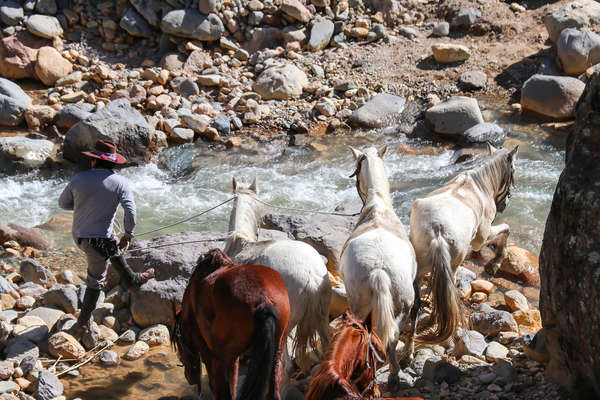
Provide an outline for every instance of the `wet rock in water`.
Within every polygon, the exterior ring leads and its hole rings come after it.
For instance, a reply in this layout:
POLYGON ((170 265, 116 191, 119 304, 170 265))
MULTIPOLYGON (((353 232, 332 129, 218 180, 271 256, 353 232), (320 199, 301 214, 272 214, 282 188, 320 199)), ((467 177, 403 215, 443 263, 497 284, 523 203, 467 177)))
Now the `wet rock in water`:
POLYGON ((590 67, 600 62, 600 35, 594 33, 589 31, 582 31, 571 28, 567 28, 562 31, 557 42, 557 49, 558 59, 563 70, 566 74, 573 75, 577 75, 583 73, 590 67))
POLYGON ((57 377, 52 373, 47 370, 43 370, 39 372, 39 375, 35 385, 34 397, 38 400, 51 400, 62 395, 64 390, 63 385, 57 377))
POLYGON ((150 346, 156 346, 165 344, 169 343, 170 339, 169 329, 165 325, 157 324, 157 325, 149 327, 141 331, 137 339, 146 343, 150 346))
POLYGON ((470 57, 471 53, 470 49, 468 47, 461 45, 445 43, 439 43, 432 46, 432 51, 434 59, 439 63, 450 63, 461 62, 466 60, 470 57))
POLYGON ((334 23, 328 19, 320 17, 316 17, 313 22, 313 25, 310 31, 310 37, 309 41, 308 46, 311 51, 318 51, 324 49, 329 43, 333 35, 334 31, 334 23))
POLYGON ((459 83, 468 89, 479 89, 484 88, 487 82, 487 76, 484 72, 475 70, 476 71, 467 71, 461 74, 459 78, 459 83))
POLYGON ((280 7, 280 11, 284 14, 289 16, 295 19, 300 22, 305 23, 309 22, 312 17, 312 13, 298 0, 283 0, 280 7))
POLYGON ((460 369, 446 361, 442 360, 429 359, 424 363, 423 374, 423 378, 431 381, 436 383, 443 382, 450 384, 457 382, 460 379, 461 373, 460 369))
POLYGON ((380 128, 399 124, 403 117, 403 112, 406 110, 407 102, 405 98, 386 93, 382 93, 373 97, 365 104, 353 112, 349 119, 350 124, 354 126, 359 126, 369 128, 380 128))
POLYGON ((69 129, 75 125, 79 122, 89 117, 91 113, 82 109, 79 105, 65 105, 56 115, 55 120, 55 124, 60 130, 65 131, 69 129))
POLYGON ((526 298, 523 294, 516 290, 511 290, 504 293, 504 299, 506 304, 511 311, 529 311, 529 306, 528 302, 526 298))
POLYGON ((26 259, 21 262, 20 269, 20 273, 23 278, 24 282, 32 282, 43 286, 49 288, 53 286, 57 283, 55 278, 51 271, 47 268, 39 264, 32 259, 26 259))
POLYGON ((444 22, 435 23, 432 30, 432 34, 435 36, 440 37, 448 36, 450 31, 450 25, 449 23, 444 21, 444 22))
POLYGON ((293 64, 287 64, 282 66, 274 66, 263 71, 253 85, 253 89, 265 100, 274 99, 286 99, 298 97, 302 94, 303 90, 308 84, 308 80, 306 74, 293 64))
POLYGON ((53 16, 35 14, 27 18, 26 23, 27 28, 29 32, 37 36, 48 39, 52 39, 56 37, 62 36, 63 30, 57 18, 53 16))
POLYGON ((50 337, 48 341, 48 350, 51 355, 56 358, 61 357, 67 359, 81 359, 86 353, 82 345, 71 335, 65 332, 58 332, 50 337))
POLYGON ((462 329, 458 331, 456 345, 454 350, 454 354, 457 358, 463 355, 482 356, 487 346, 484 336, 480 333, 476 331, 470 330, 462 330, 462 329))
POLYGON ((460 134, 472 127, 476 125, 484 122, 483 118, 476 99, 462 96, 455 96, 441 102, 426 110, 425 115, 426 120, 432 125, 433 129, 436 133, 455 135, 460 134))
POLYGON ((39 167, 43 164, 48 157, 52 155, 55 144, 49 140, 39 139, 31 139, 20 136, 15 137, 4 137, 0 138, 0 159, 8 160, 6 165, 0 169, 12 170, 10 169, 25 171, 39 167))
POLYGON ((119 26, 132 36, 137 37, 142 37, 149 38, 152 34, 152 30, 150 26, 144 18, 131 7, 120 20, 119 26))
POLYGON ((575 116, 575 107, 586 85, 579 80, 571 77, 549 76, 536 74, 531 77, 525 82, 521 91, 521 98, 520 103, 523 109, 554 119, 567 119, 575 116))
POLYGON ((501 146, 504 142, 506 138, 506 134, 503 128, 493 123, 487 123, 480 123, 468 129, 459 135, 459 142, 465 144, 473 144, 490 142, 492 144, 496 146, 501 146))
POLYGON ((149 160, 152 154, 149 150, 155 138, 154 132, 142 115, 132 107, 127 99, 119 99, 109 103, 100 110, 74 126, 66 133, 63 145, 63 153, 65 158, 77 162, 85 162, 87 158, 80 153, 93 147, 98 139, 109 140, 117 144, 120 152, 126 158, 129 163, 140 164, 149 160))
POLYGON ((17 126, 23 121, 24 113, 31 103, 30 97, 16 84, 10 80, 2 78, 0 78, 0 125, 11 126, 17 126))
POLYGON ((472 328, 486 336, 492 337, 503 331, 507 331, 518 332, 518 326, 513 316, 508 312, 494 309, 486 304, 481 304, 477 310, 469 317, 472 328))
POLYGON ((52 288, 41 297, 39 303, 48 306, 53 306, 61 309, 67 313, 74 314, 78 307, 78 300, 75 288, 71 285, 65 285, 52 288))
POLYGON ((501 359, 506 359, 508 352, 508 348, 497 342, 493 341, 490 342, 485 350, 485 356, 488 361, 492 362, 496 362, 501 359))
POLYGON ((149 348, 148 344, 142 341, 138 341, 131 347, 123 357, 124 359, 129 360, 136 360, 142 357, 148 352, 149 348))
POLYGON ((41 318, 47 326, 49 330, 52 330, 61 317, 66 313, 56 308, 41 306, 43 307, 38 307, 28 312, 25 316, 32 316, 41 318))
POLYGON ((502 262, 499 271, 500 272, 530 285, 538 286, 540 281, 539 264, 539 260, 536 255, 524 249, 514 246, 509 246, 507 249, 507 255, 502 262))
POLYGON ((547 12, 543 19, 544 24, 548 32, 550 40, 556 43, 563 29, 568 28, 579 28, 587 26, 592 26, 600 22, 600 5, 596 2, 592 0, 579 0, 563 5, 547 12))
POLYGON ((24 11, 20 4, 16 2, 12 1, 4 1, 0 6, 0 19, 5 25, 12 26, 19 25, 23 21, 24 17, 24 11))
POLYGON ((213 41, 218 40, 224 33, 224 27, 222 22, 216 14, 202 14, 196 10, 192 9, 178 10, 174 10, 166 14, 163 18, 160 25, 163 32, 182 37, 205 41, 213 41))
POLYGON ((28 340, 17 340, 9 342, 4 351, 6 359, 15 359, 19 361, 23 360, 27 357, 33 357, 36 361, 40 354, 38 346, 34 343, 28 340))
POLYGON ((99 358, 101 363, 106 366, 114 366, 118 365, 120 360, 120 356, 115 352, 111 350, 105 350, 100 353, 100 354, 99 358))
POLYGON ((481 16, 481 12, 473 8, 465 8, 460 10, 456 16, 452 19, 451 26, 454 27, 465 27, 467 28, 474 24, 481 16))

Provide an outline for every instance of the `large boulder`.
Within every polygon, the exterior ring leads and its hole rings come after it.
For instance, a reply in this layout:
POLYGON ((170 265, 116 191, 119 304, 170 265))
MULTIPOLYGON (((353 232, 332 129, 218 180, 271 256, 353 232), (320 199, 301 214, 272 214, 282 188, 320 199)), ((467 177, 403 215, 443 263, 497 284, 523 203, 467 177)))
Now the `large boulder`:
POLYGON ((549 35, 550 40, 556 43, 562 31, 567 28, 579 28, 587 26, 592 26, 600 23, 600 4, 592 0, 579 0, 565 4, 558 8, 548 11, 543 20, 549 35))
POLYGON ((525 82, 521 91, 521 97, 520 101, 522 108, 540 115, 554 119, 568 119, 574 117, 575 113, 575 106, 584 89, 585 84, 576 78, 535 74, 525 82))
POLYGON ((108 103, 105 107, 74 126, 66 133, 63 145, 63 154, 66 159, 76 162, 83 161, 86 157, 80 153, 94 147, 97 140, 109 140, 117 144, 119 152, 125 156, 129 163, 140 164, 149 160, 153 156, 151 152, 155 136, 153 130, 147 122, 143 115, 133 108, 127 99, 119 99, 108 103))
POLYGON ((20 136, 15 137, 0 137, 0 169, 4 169, 2 166, 2 159, 9 160, 14 167, 19 170, 27 170, 41 166, 47 158, 52 155, 55 145, 52 141, 41 139, 32 139, 20 136))
POLYGON ((37 53, 39 48, 52 44, 48 39, 41 38, 33 35, 24 31, 16 35, 5 37, 0 40, 0 75, 9 79, 35 78, 35 64, 37 60, 37 53))
POLYGON ((225 31, 224 25, 220 19, 216 14, 202 14, 198 11, 193 9, 182 9, 178 10, 174 10, 166 14, 163 18, 160 25, 163 32, 177 36, 187 38, 203 41, 212 41, 219 40, 225 31))
POLYGON ((58 19, 56 17, 52 16, 36 14, 29 17, 26 22, 26 25, 29 32, 37 36, 48 39, 53 39, 57 37, 62 36, 63 30, 58 19))
POLYGON ((0 243, 3 243, 7 241, 13 240, 17 242, 23 247, 28 246, 43 250, 48 250, 53 246, 53 242, 46 240, 37 228, 28 228, 12 223, 8 223, 0 222, 0 243))
POLYGON ((81 121, 86 119, 92 114, 77 105, 65 105, 56 115, 54 122, 57 127, 63 131, 66 131, 74 126, 81 121))
POLYGON ((425 118, 431 125, 435 132, 441 134, 456 135, 460 134, 476 125, 484 122, 477 100, 473 98, 461 96, 455 96, 439 103, 428 109, 425 113, 425 118))
POLYGON ((496 146, 501 146, 506 138, 506 134, 503 128, 494 123, 487 123, 480 123, 468 129, 459 135, 459 142, 463 144, 468 145, 488 142, 496 146))
POLYGON ((600 74, 595 73, 590 79, 576 109, 577 124, 567 138, 565 167, 559 179, 547 222, 540 257, 541 292, 540 297, 540 307, 546 342, 551 359, 546 371, 548 375, 573 391, 574 398, 600 398, 600 297, 600 286, 598 280, 600 272, 600 226, 597 222, 600 218, 600 170, 598 166, 600 159, 600 105, 597 100, 600 96, 600 74))
POLYGON ((589 31, 582 31, 568 27, 561 32, 557 45, 558 58, 564 72, 570 75, 577 75, 584 72, 590 67, 600 62, 600 35, 594 33, 589 31))
POLYGON ((284 65, 275 66, 265 69, 259 76, 252 88, 265 100, 274 99, 279 99, 279 100, 299 97, 302 93, 304 88, 308 85, 308 79, 305 73, 294 65, 289 63, 284 65))
POLYGON ((349 119, 350 125, 368 128, 380 128, 395 125, 399 123, 407 104, 406 99, 389 93, 382 93, 374 96, 365 104, 353 112, 349 119))
POLYGON ((35 66, 35 72, 40 81, 46 85, 53 86, 56 81, 69 75, 73 70, 72 64, 67 60, 53 47, 47 46, 39 49, 37 58, 37 62, 35 66))
POLYGON ((31 103, 31 98, 16 84, 10 80, 2 78, 0 78, 0 125, 11 126, 17 126, 23 121, 24 113, 31 103))

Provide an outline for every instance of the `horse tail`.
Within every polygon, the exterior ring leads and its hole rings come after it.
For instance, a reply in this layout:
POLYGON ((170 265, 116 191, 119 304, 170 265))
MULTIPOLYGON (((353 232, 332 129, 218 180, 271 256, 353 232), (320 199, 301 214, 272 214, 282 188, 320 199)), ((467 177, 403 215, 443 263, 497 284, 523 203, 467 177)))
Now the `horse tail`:
POLYGON ((389 275, 382 269, 376 269, 369 274, 369 285, 372 295, 372 306, 376 332, 385 348, 386 346, 395 339, 397 331, 397 327, 394 315, 394 302, 393 302, 391 282, 389 275))
POLYGON ((269 389, 275 366, 275 356, 277 345, 276 333, 279 323, 277 309, 271 306, 262 305, 254 311, 254 332, 252 336, 250 345, 248 374, 242 385, 238 398, 239 400, 252 399, 261 400, 266 399, 269 389))
POLYGON ((432 268, 431 280, 432 306, 432 319, 434 327, 434 331, 422 336, 416 338, 417 342, 427 344, 432 344, 444 342, 455 333, 464 318, 459 296, 454 283, 453 275, 451 269, 451 258, 447 241, 440 234, 432 239, 430 243, 429 257, 432 268))

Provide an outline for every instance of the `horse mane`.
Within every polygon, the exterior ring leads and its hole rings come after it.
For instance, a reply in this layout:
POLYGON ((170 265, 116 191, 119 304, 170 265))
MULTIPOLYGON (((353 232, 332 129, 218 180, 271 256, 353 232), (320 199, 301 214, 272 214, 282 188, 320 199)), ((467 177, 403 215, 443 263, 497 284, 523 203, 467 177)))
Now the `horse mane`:
POLYGON ((235 265, 231 258, 221 250, 217 248, 213 248, 198 258, 196 266, 189 281, 190 283, 197 280, 202 280, 214 272, 222 268, 229 267, 235 265))
POLYGON ((233 208, 230 216, 229 225, 229 230, 230 234, 227 240, 225 250, 230 252, 234 249, 230 248, 235 245, 235 243, 240 241, 245 242, 253 242, 257 241, 258 235, 258 223, 260 219, 260 209, 256 209, 253 205, 246 205, 240 208, 239 203, 242 196, 248 196, 254 201, 256 196, 257 195, 249 190, 242 190, 238 189, 236 192, 237 196, 233 204, 233 208), (247 227, 252 227, 252 230, 247 229, 247 227), (239 229, 241 225, 243 228, 239 229), (236 221, 238 222, 236 227, 236 221))

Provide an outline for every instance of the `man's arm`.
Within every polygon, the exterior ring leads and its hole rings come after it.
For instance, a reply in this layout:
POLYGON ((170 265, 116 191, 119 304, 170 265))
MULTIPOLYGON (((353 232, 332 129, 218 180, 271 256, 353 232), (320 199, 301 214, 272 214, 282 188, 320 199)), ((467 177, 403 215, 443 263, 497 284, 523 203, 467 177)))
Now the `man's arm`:
POLYGON ((59 207, 66 210, 73 210, 74 208, 74 204, 73 195, 71 189, 71 184, 69 183, 65 189, 63 191, 59 197, 58 202, 59 207))
POLYGON ((133 195, 133 192, 128 182, 124 182, 121 188, 119 195, 119 199, 120 203, 124 210, 124 224, 125 234, 131 237, 134 231, 136 223, 136 208, 133 195))

